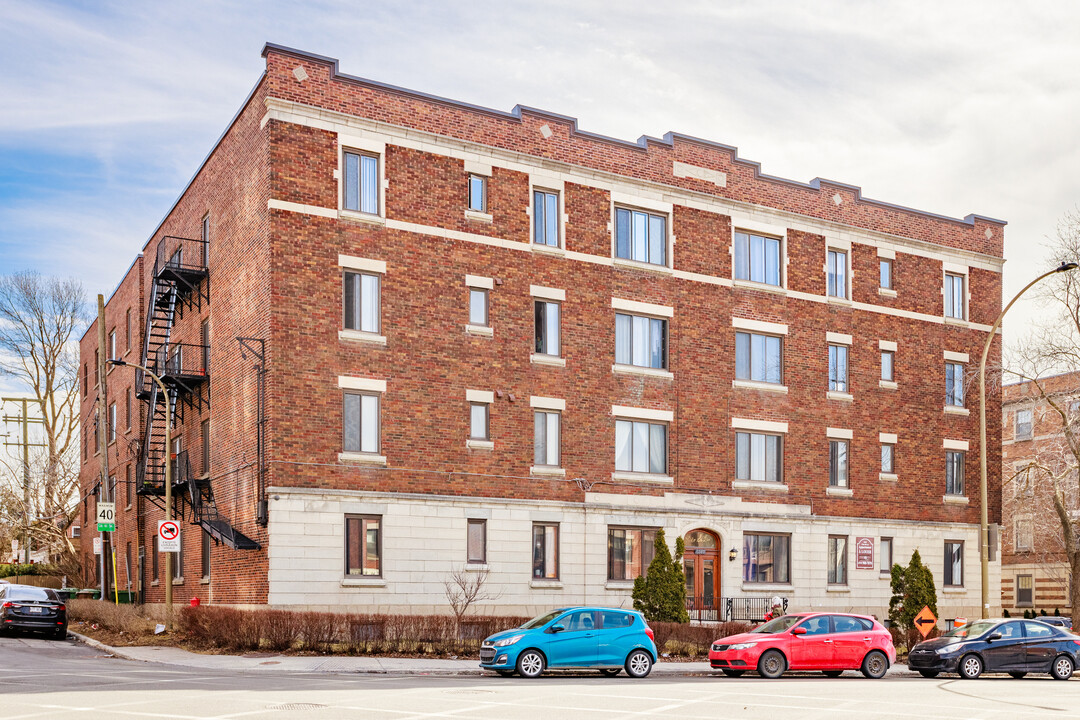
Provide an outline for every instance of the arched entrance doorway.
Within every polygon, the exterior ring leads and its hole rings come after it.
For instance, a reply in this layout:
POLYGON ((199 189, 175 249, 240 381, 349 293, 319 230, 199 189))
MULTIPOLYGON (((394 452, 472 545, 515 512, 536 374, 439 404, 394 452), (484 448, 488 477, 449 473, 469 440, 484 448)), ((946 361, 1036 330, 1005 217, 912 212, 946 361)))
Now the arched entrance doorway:
POLYGON ((683 559, 686 587, 687 607, 691 620, 715 621, 719 619, 720 597, 720 541, 717 535, 707 530, 697 529, 689 532, 684 536, 685 550, 683 559))

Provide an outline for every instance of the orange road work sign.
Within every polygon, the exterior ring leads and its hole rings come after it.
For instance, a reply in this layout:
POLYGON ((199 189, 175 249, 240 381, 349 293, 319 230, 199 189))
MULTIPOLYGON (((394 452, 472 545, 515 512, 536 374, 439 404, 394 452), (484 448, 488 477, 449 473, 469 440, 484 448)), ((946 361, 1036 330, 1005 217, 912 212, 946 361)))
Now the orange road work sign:
POLYGON ((915 616, 914 621, 915 628, 920 632, 921 636, 925 639, 933 627, 936 626, 937 619, 928 606, 924 606, 924 608, 915 616))

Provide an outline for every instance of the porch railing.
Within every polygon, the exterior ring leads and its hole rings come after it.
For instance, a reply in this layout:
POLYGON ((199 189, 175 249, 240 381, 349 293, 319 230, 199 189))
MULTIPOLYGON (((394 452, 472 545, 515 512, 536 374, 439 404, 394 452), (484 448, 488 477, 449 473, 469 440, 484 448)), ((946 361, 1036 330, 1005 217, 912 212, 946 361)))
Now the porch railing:
MULTIPOLYGON (((686 607, 691 621, 710 622, 742 621, 751 622, 762 622, 771 608, 772 596, 754 597, 717 597, 699 597, 686 599, 686 607)), ((784 612, 787 611, 788 602, 787 598, 781 598, 784 612)))

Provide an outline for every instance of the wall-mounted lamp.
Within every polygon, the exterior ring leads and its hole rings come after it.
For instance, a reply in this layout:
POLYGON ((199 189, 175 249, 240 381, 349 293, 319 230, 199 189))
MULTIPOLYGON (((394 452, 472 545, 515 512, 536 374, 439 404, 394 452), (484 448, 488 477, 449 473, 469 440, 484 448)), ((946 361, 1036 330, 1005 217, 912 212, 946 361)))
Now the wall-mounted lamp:
POLYGON ((728 555, 729 561, 736 561, 738 554, 738 550, 733 546, 729 551, 728 555))

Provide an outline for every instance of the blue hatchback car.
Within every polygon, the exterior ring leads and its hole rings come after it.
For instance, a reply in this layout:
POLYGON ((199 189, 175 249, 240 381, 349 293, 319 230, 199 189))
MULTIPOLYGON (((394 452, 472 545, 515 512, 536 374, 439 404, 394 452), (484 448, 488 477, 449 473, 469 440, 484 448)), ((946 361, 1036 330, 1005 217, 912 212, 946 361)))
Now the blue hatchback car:
POLYGON ((494 634, 483 641, 480 653, 481 667, 508 677, 515 672, 526 678, 536 678, 547 668, 593 668, 608 676, 614 676, 624 669, 631 677, 642 678, 649 674, 657 657, 654 634, 641 614, 632 610, 597 607, 575 607, 557 609, 533 619, 518 628, 494 634))

